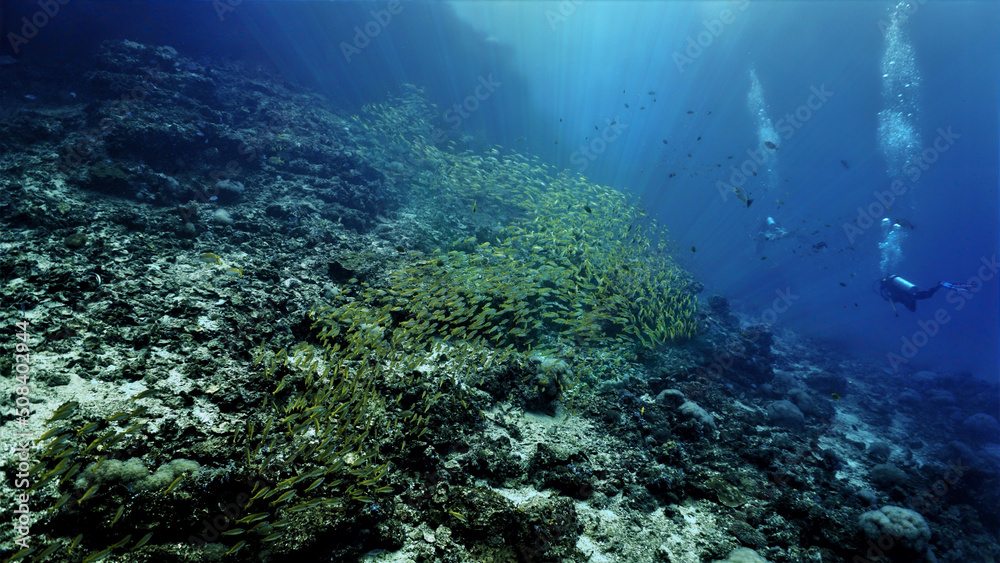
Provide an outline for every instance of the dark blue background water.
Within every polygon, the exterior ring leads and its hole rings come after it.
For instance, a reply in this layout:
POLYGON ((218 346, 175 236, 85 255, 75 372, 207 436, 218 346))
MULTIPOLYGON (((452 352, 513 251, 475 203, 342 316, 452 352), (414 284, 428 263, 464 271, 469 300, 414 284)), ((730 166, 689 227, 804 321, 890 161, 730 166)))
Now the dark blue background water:
MULTIPOLYGON (((454 4, 194 2, 97 2, 70 0, 19 51, 22 58, 82 67, 100 40, 119 37, 171 45, 187 56, 221 55, 258 60, 326 93, 347 111, 388 97, 404 82, 425 87, 440 111, 439 127, 447 139, 465 135, 533 154, 558 167, 580 170, 595 181, 635 192, 671 231, 681 263, 747 315, 768 318, 778 292, 791 292, 790 305, 773 311, 777 323, 891 364, 886 354, 905 354, 904 338, 923 344, 908 362, 915 369, 968 370, 995 380, 998 376, 998 280, 995 272, 979 268, 999 253, 998 130, 1000 11, 996 2, 914 2, 915 11, 901 27, 915 59, 915 113, 909 118, 920 150, 934 146, 939 129, 953 133, 945 151, 926 153, 934 159, 881 216, 909 221, 900 261, 892 270, 924 288, 939 280, 982 283, 965 299, 942 291, 911 313, 898 306, 898 317, 871 287, 880 276, 879 226, 864 229, 852 242, 845 229, 890 186, 889 162, 877 135, 879 113, 893 104, 885 95, 882 62, 888 44, 884 33, 894 2, 471 2, 454 4), (780 135, 780 144, 742 187, 754 200, 750 208, 720 185, 762 145, 757 110, 761 110, 780 135), (768 215, 791 234, 759 249, 753 238, 768 215), (748 105, 752 70, 760 85, 756 106, 748 105), (809 117, 791 129, 781 128, 796 111, 809 117), (810 97, 816 90, 832 93, 822 101, 810 97), (678 66, 674 54, 691 57, 678 66), (935 329, 933 317, 949 319, 935 329)), ((33 2, 5 3, 5 37, 40 8, 33 2)))

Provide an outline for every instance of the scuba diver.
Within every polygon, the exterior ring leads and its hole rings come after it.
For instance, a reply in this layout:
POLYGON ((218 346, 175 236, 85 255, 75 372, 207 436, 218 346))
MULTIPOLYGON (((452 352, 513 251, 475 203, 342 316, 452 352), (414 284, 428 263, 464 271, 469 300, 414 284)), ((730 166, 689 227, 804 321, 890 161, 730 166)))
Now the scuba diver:
POLYGON ((756 251, 758 255, 763 252, 765 243, 783 238, 790 233, 787 230, 779 226, 772 217, 768 216, 761 224, 754 238, 756 242, 756 251))
POLYGON ((920 290, 913 284, 897 275, 891 275, 879 281, 879 292, 882 297, 890 302, 895 313, 895 303, 901 303, 912 312, 915 312, 916 300, 930 298, 938 289, 945 288, 961 291, 968 291, 972 287, 967 284, 958 284, 946 282, 939 282, 927 290, 920 290))

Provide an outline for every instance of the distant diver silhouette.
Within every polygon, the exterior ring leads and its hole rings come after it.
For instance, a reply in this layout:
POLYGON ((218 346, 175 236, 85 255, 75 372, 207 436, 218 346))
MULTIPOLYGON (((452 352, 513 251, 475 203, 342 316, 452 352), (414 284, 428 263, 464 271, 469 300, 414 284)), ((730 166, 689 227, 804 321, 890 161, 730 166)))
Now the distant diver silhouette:
POLYGON ((895 313, 895 303, 900 303, 914 313, 917 300, 930 298, 938 289, 945 288, 961 291, 969 291, 971 285, 945 282, 940 282, 928 289, 921 290, 915 285, 897 275, 891 275, 879 280, 879 292, 882 297, 890 302, 895 313))

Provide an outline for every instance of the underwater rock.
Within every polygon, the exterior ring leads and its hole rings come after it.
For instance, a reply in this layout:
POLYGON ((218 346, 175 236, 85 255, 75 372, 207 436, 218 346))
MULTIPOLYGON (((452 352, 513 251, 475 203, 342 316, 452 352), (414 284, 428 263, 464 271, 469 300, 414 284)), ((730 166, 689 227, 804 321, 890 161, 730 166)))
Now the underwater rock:
POLYGON ((885 442, 879 440, 868 445, 867 452, 870 457, 877 462, 884 463, 888 460, 891 454, 891 447, 885 442))
MULTIPOLYGON (((931 534, 930 529, 923 517, 917 512, 905 508, 889 505, 875 511, 867 512, 861 515, 858 523, 861 530, 870 540, 879 541, 886 537, 891 537, 898 543, 898 547, 910 551, 916 555, 923 555, 927 548, 931 534)), ((893 553, 893 559, 902 561, 907 558, 902 554, 893 553)))
POLYGON ((680 407, 686 400, 684 394, 680 390, 674 389, 665 389, 658 394, 655 399, 656 403, 665 406, 680 407))
POLYGON ((897 397, 897 402, 901 405, 912 409, 917 407, 923 403, 923 398, 918 392, 911 389, 904 389, 897 397))
POLYGON ((107 161, 101 161, 96 163, 89 168, 89 180, 87 188, 104 193, 121 197, 126 197, 130 196, 132 191, 130 187, 129 175, 119 167, 107 161))
POLYGON ((822 394, 827 395, 837 394, 844 397, 848 392, 848 380, 845 376, 838 374, 834 374, 824 371, 819 371, 809 374, 806 378, 806 383, 813 389, 822 394))
POLYGON ((213 213, 212 217, 215 222, 222 225, 232 225, 234 222, 232 217, 230 213, 224 209, 218 209, 213 213))
POLYGON ((194 225, 190 222, 185 222, 178 230, 178 235, 183 238, 192 238, 197 236, 197 230, 194 225))
POLYGON ((730 552, 725 560, 717 560, 712 563, 769 563, 769 561, 760 556, 757 552, 749 548, 741 547, 730 552))
POLYGON ((965 419, 962 423, 963 429, 974 438, 985 441, 996 442, 1000 436, 1000 425, 995 417, 984 413, 976 413, 965 419))
POLYGON ((768 416, 772 424, 797 431, 803 429, 805 422, 805 417, 799 408, 794 404, 787 400, 781 400, 770 403, 767 408, 768 416))
POLYGON ((737 487, 733 485, 726 480, 716 476, 714 476, 706 483, 706 487, 715 491, 717 495, 719 502, 729 507, 734 508, 741 506, 746 502, 746 498, 737 487))
POLYGON ((942 454, 941 462, 947 462, 956 459, 960 460, 963 464, 970 465, 976 465, 980 462, 978 457, 969 446, 962 442, 954 440, 947 444, 947 447, 942 454))
POLYGON ((213 187, 220 201, 227 203, 234 203, 240 200, 245 191, 245 187, 243 183, 229 179, 225 179, 217 182, 213 187))
POLYGON ((86 235, 82 233, 74 233, 69 235, 64 238, 64 243, 66 247, 73 249, 77 249, 82 247, 86 245, 87 239, 86 235))
POLYGON ((892 464, 884 463, 873 466, 869 472, 869 476, 870 480, 884 490, 890 489, 896 486, 900 486, 906 483, 909 479, 907 473, 892 464))
POLYGON ((695 420, 708 428, 715 429, 716 427, 714 417, 697 404, 691 401, 687 401, 680 406, 678 410, 682 415, 691 420, 695 420))

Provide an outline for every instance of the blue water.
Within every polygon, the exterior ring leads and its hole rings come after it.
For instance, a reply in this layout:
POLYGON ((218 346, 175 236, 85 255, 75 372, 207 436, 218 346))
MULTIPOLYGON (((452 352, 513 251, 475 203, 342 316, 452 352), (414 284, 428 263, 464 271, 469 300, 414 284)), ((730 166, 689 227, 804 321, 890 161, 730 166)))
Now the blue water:
POLYGON ((653 214, 670 229, 682 264, 707 285, 706 291, 731 297, 736 311, 824 340, 855 355, 876 358, 889 370, 967 370, 983 378, 998 379, 998 280, 991 268, 998 251, 998 57, 1000 10, 996 2, 913 2, 908 15, 891 28, 895 2, 657 2, 262 3, 236 2, 164 3, 157 10, 107 2, 99 13, 67 10, 33 41, 34 54, 52 53, 69 61, 100 40, 117 36, 171 45, 191 56, 225 53, 266 63, 323 92, 347 110, 392 95, 404 82, 423 86, 439 109, 442 140, 469 136, 473 146, 504 145, 638 195, 653 214), (886 274, 898 274, 924 289, 940 281, 971 283, 976 291, 957 296, 943 289, 912 312, 882 300, 872 285, 886 274), (739 186, 749 208, 732 190, 733 167, 750 162, 758 173, 739 186), (769 216, 787 235, 758 245, 759 232, 769 216), (883 218, 905 223, 898 240, 886 241, 878 222, 883 218), (889 192, 893 179, 905 182, 885 212, 876 193, 889 192), (772 307, 778 295, 790 295, 787 307, 772 307), (69 28, 90 31, 67 40, 69 28), (859 208, 877 211, 859 221, 859 208), (923 168, 914 180, 913 164, 923 168))
POLYGON ((998 246, 998 12, 996 3, 915 3, 916 11, 889 34, 895 5, 889 2, 773 3, 640 3, 583 3, 551 29, 537 6, 459 5, 471 24, 510 47, 528 86, 525 96, 541 116, 532 148, 565 167, 581 169, 573 154, 612 119, 629 126, 585 167, 584 173, 597 181, 634 190, 671 230, 685 264, 713 291, 734 299, 737 308, 756 318, 766 317, 780 291, 798 296, 776 322, 845 347, 853 354, 874 356, 893 369, 969 370, 984 377, 997 378, 998 309, 996 272, 979 267, 996 261, 998 246), (978 291, 956 296, 942 290, 913 313, 897 306, 899 316, 871 287, 884 273, 900 275, 923 288, 940 281, 971 282, 978 291), (905 140, 897 129, 879 140, 879 113, 903 107, 916 145, 908 173, 890 173, 905 140), (879 221, 884 217, 909 220, 896 263, 883 273, 879 221), (749 209, 732 194, 723 199, 715 183, 730 182, 732 164, 760 168, 744 185, 755 197, 749 209), (750 239, 769 216, 793 235, 765 245, 761 253, 750 239), (761 149, 762 113, 780 139, 779 149, 756 159, 747 152, 761 149), (905 183, 883 213, 874 192, 888 192, 894 178, 905 183), (867 226, 857 211, 875 203, 874 225, 855 232, 844 225, 867 226), (751 101, 751 68, 760 86, 751 101), (826 101, 813 95, 816 89, 831 93, 826 101), (720 23, 726 9, 731 23, 720 23))
POLYGON ((441 111, 440 127, 450 140, 469 134, 480 144, 494 143, 539 155, 546 161, 636 194, 671 231, 683 264, 714 292, 730 297, 738 311, 817 337, 854 355, 876 358, 888 369, 967 370, 990 380, 998 378, 998 281, 990 265, 998 254, 998 29, 997 3, 918 2, 904 19, 893 2, 628 2, 600 3, 469 2, 434 6, 405 4, 388 20, 381 4, 330 7, 329 18, 314 22, 281 14, 264 34, 266 55, 350 105, 378 99, 403 81, 425 86, 441 111), (886 274, 898 274, 923 289, 941 281, 972 283, 977 291, 955 296, 943 289, 912 312, 883 300, 872 286, 886 274), (882 218, 908 222, 884 270, 882 218), (748 207, 719 182, 732 186, 732 165, 759 169, 742 187, 754 202, 748 207), (755 239, 768 216, 790 234, 759 249, 755 239), (904 115, 880 138, 880 114, 888 111, 904 115), (778 136, 777 151, 761 150, 767 135, 778 136), (344 46, 364 43, 370 41, 357 55, 344 46), (379 34, 356 35, 367 24, 379 34), (904 183, 895 195, 890 188, 896 178, 904 183), (782 294, 789 307, 772 308, 782 294), (473 111, 454 111, 457 103, 473 111))
MULTIPOLYGON (((174 549, 184 534, 208 556, 245 548, 238 557, 277 560, 290 551, 305 561, 393 558, 479 552, 549 561, 571 544, 626 562, 632 556, 686 561, 715 559, 738 540, 784 561, 853 556, 901 538, 878 529, 878 507, 919 524, 890 556, 906 562, 930 540, 941 561, 997 561, 997 383, 1000 379, 1000 177, 1000 3, 941 1, 532 2, 337 2, 0 0, 0 76, 0 122, 17 133, 1 139, 11 193, 0 192, 3 248, 35 253, 28 243, 51 236, 49 259, 10 257, 1 275, 16 297, 34 280, 55 292, 52 303, 94 289, 73 311, 135 324, 139 314, 118 313, 125 292, 172 275, 178 296, 219 294, 213 310, 268 309, 265 316, 203 316, 194 297, 164 313, 159 325, 196 327, 159 339, 77 335, 76 323, 43 332, 42 358, 60 349, 93 356, 95 346, 152 350, 104 381, 107 366, 70 359, 67 368, 91 379, 87 386, 40 380, 35 428, 67 398, 80 404, 45 423, 52 440, 33 471, 54 478, 111 454, 108 465, 195 463, 172 454, 197 456, 201 474, 163 488, 163 511, 135 510, 148 493, 98 477, 61 477, 30 503, 37 513, 50 501, 55 517, 35 525, 53 546, 124 514, 116 529, 87 534, 79 549, 94 555, 157 527, 151 550, 174 549), (469 250, 499 223, 486 199, 465 201, 466 218, 446 206, 385 209, 393 186, 434 188, 440 172, 412 175, 424 157, 408 159, 375 128, 329 116, 375 115, 364 104, 401 104, 416 84, 436 106, 430 137, 447 152, 511 150, 633 195, 670 234, 672 255, 706 287, 699 297, 703 334, 629 362, 584 340, 551 354, 547 346, 495 370, 461 351, 411 351, 407 333, 425 311, 427 278, 453 266, 419 257, 456 230, 469 250), (229 325, 254 342, 266 378, 280 368, 264 348, 304 337, 302 310, 319 292, 341 312, 316 323, 351 321, 330 389, 354 378, 350 395, 311 395, 313 375, 269 389, 238 345, 206 364, 204 340, 229 325), (200 422, 214 434, 237 428, 223 447, 169 449, 165 443, 210 442, 188 431, 151 449, 145 421, 117 435, 102 429, 125 415, 200 422), (267 518, 298 489, 285 539, 276 520, 218 534, 245 492, 273 495, 267 518), (300 457, 298 429, 314 444, 313 421, 327 396, 338 397, 325 431, 358 438, 355 460, 314 447, 300 457), (57 213, 34 225, 38 199, 87 189, 69 200, 97 202, 76 234, 57 213), (208 179, 216 144, 246 160, 248 173, 214 183, 215 196, 179 185, 208 179), (160 86, 144 79, 118 108, 107 92, 147 72, 147 61, 183 68, 160 86), (949 282, 911 310, 879 293, 888 279, 904 279, 922 291, 949 282), (54 154, 65 154, 97 146, 85 169, 47 175, 54 154), (256 145, 247 115, 272 115, 281 132, 263 149, 256 145), (165 405, 145 412, 120 406, 140 383, 165 405), (288 439, 261 450, 275 416, 267 402, 287 414, 288 439), (339 480, 318 490, 322 465, 357 476, 363 495, 339 480), (336 170, 349 188, 327 197, 315 170, 336 170), (381 289, 413 257, 413 290, 381 289), (366 202, 319 212, 313 203, 343 193, 366 202), (98 129, 98 118, 124 106, 132 120, 98 129), (140 244, 150 264, 108 249, 140 244), (59 445, 89 439, 98 423, 103 434, 80 452, 59 445), (571 364, 584 391, 566 403, 571 364), (725 296, 743 325, 735 328, 717 295, 725 296), (106 240, 108 224, 128 229, 127 238, 106 240), (198 140, 173 146, 174 126, 198 140), (386 490, 364 470, 388 471, 386 490), (226 98, 239 88, 253 111, 226 98), (390 322, 404 328, 385 351, 390 322), (342 143, 309 156, 303 146, 342 143), (357 265, 358 256, 379 256, 377 266, 357 265), (263 247, 276 255, 245 265, 263 247), (77 275, 89 251, 95 270, 77 275), (621 537, 622 522, 643 532, 621 537), (151 272, 134 281, 118 272, 151 272), (24 13, 38 28, 25 34, 24 13)), ((568 202, 582 218, 602 217, 594 201, 568 202)), ((37 319, 50 310, 20 299, 20 315, 37 319)), ((454 338, 464 333, 467 315, 447 327, 454 338)), ((296 348, 312 362, 315 341, 302 341, 296 348)), ((640 317, 659 306, 638 297, 640 317)))

